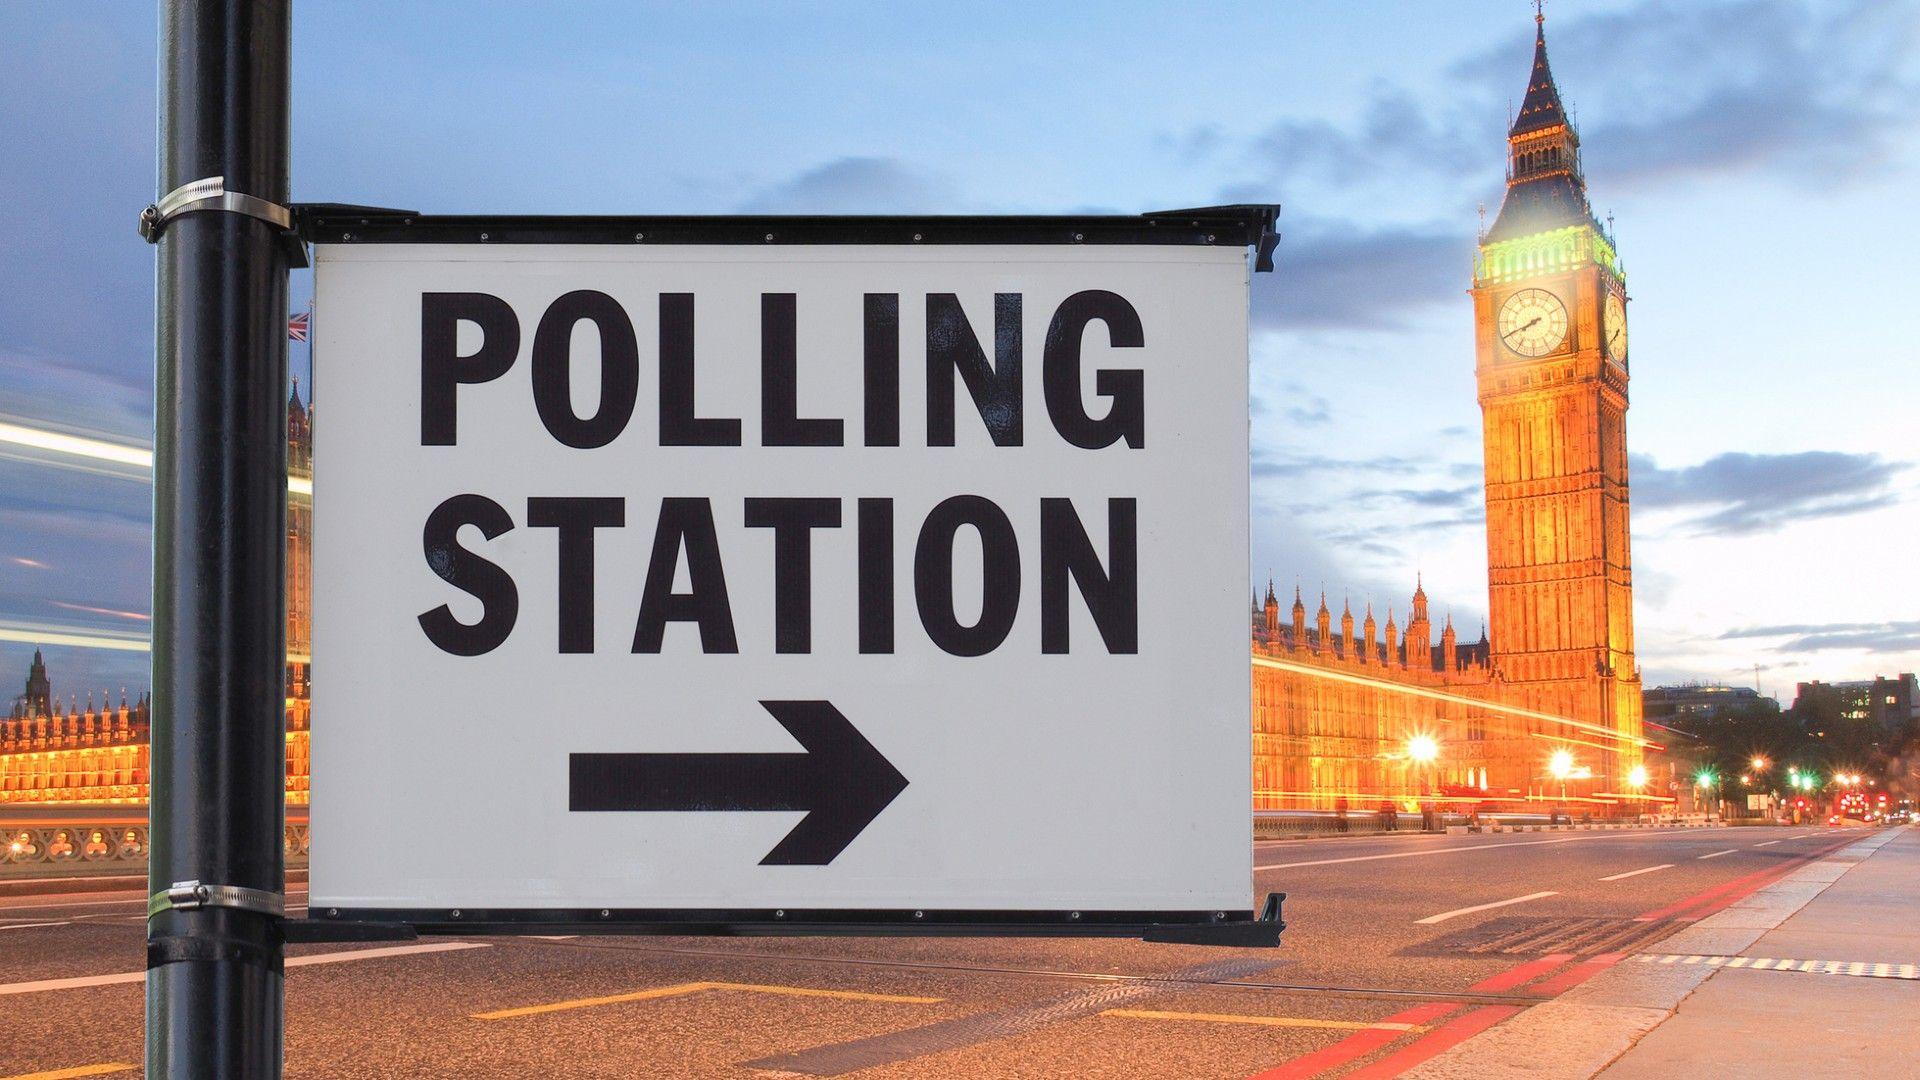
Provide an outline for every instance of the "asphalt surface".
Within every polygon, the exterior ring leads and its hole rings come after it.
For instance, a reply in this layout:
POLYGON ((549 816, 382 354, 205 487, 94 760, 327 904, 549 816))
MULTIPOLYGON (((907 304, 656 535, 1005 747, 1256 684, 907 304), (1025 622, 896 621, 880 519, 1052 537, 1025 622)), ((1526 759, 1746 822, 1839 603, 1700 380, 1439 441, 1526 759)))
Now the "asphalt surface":
MULTIPOLYGON (((416 945, 297 946, 289 951, 286 1046, 288 1077, 743 1077, 849 1075, 864 1077, 1390 1077, 1419 1057, 1563 991, 1621 952, 1643 947, 1863 833, 1857 828, 1747 828, 1298 839, 1255 845, 1256 890, 1287 892, 1287 931, 1280 950, 1242 950, 1107 940, 946 938, 430 938, 416 945)), ((92 880, 56 894, 0 897, 0 1076, 138 1076, 142 1036, 144 925, 140 882, 92 880)))

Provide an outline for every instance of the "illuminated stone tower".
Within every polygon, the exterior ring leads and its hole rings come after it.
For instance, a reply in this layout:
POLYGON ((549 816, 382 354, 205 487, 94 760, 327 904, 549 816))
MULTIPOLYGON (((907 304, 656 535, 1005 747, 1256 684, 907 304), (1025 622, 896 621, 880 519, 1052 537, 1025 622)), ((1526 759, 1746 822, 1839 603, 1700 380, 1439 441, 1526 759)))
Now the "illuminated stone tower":
MULTIPOLYGON (((1510 131, 1507 190, 1496 221, 1480 238, 1473 291, 1476 319, 1478 397, 1483 409, 1492 664, 1516 704, 1602 726, 1632 740, 1641 734, 1641 690, 1634 656, 1625 420, 1628 384, 1625 281, 1612 238, 1590 209, 1581 165, 1579 137, 1563 105, 1548 64, 1543 21, 1537 16, 1536 50, 1526 95, 1510 131)), ((1638 756, 1631 743, 1601 737, 1587 741, 1621 748, 1616 752, 1573 746, 1594 775, 1579 790, 1619 792, 1638 756)), ((1515 786, 1537 773, 1544 743, 1523 735, 1497 753, 1507 759, 1504 781, 1515 786)))

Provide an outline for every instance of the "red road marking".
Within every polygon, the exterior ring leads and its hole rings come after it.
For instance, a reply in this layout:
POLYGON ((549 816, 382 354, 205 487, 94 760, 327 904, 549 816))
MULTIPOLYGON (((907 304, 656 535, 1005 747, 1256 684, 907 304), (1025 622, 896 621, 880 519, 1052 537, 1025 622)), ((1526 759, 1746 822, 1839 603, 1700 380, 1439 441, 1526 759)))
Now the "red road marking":
MULTIPOLYGON (((1673 904, 1637 916, 1637 921, 1652 921, 1673 916, 1700 905, 1713 903, 1717 899, 1725 897, 1725 901, 1710 909, 1717 911, 1782 877, 1804 864, 1850 844, 1852 840, 1846 839, 1796 857, 1779 866, 1758 871, 1709 888, 1673 904), (1744 887, 1744 891, 1730 897, 1726 895, 1744 887)), ((1687 918, 1699 918, 1711 911, 1704 909, 1687 918)))
POLYGON ((1527 962, 1478 982, 1469 988, 1469 992, 1496 993, 1511 989, 1539 977, 1573 959, 1573 954, 1558 953, 1527 962))
MULTIPOLYGON (((1387 1030, 1364 1030, 1353 1034, 1332 1045, 1291 1060, 1254 1076, 1249 1080, 1305 1080, 1369 1054, 1393 1042, 1405 1033, 1387 1030)), ((1435 1019, 1460 1007, 1457 1003, 1442 1002, 1418 1006, 1390 1016, 1383 1021, 1388 1023, 1419 1024, 1435 1019)))
POLYGON ((1545 998, 1555 997, 1619 962, 1627 954, 1618 952, 1598 955, 1581 962, 1554 976, 1546 979, 1530 988, 1530 992, 1545 998))
POLYGON ((1388 1080, 1522 1011, 1522 1006, 1496 1005, 1477 1008, 1455 1019, 1376 1063, 1346 1074, 1343 1080, 1388 1080))

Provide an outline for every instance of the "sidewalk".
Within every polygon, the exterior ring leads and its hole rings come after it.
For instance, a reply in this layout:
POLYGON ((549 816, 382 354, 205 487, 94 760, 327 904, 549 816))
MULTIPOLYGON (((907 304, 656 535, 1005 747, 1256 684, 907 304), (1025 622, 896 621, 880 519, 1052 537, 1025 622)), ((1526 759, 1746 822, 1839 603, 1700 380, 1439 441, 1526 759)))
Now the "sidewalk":
POLYGON ((1622 960, 1589 981, 1404 1073, 1409 1080, 1490 1080, 1546 1078, 1624 1080, 1697 1076, 1877 1077, 1920 1077, 1920 1062, 1910 1044, 1920 1018, 1920 828, 1879 829, 1741 901, 1622 960))
MULTIPOLYGON (((1920 1077, 1911 1039, 1920 1027, 1920 987, 1915 968, 1920 952, 1920 830, 1902 828, 1854 845, 1796 874, 1808 889, 1824 878, 1831 881, 1802 908, 1738 954, 1756 959, 1738 969, 1722 966, 1680 1003, 1677 1011, 1601 1074, 1607 1080, 1636 1080, 1687 1075, 1790 1075, 1798 1077, 1920 1077), (1784 961, 1802 961, 1783 971, 1784 961)), ((1669 938, 1658 947, 1669 955, 1680 952, 1669 938)))

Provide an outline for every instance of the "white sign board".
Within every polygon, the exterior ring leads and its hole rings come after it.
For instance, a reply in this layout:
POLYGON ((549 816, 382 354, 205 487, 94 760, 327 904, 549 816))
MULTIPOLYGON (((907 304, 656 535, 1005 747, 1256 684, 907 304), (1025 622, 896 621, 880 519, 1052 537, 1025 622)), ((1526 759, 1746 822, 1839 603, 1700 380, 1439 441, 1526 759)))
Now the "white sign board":
POLYGON ((316 247, 316 423, 311 902, 313 910, 727 909, 1155 912, 1246 911, 1250 901, 1246 250, 1239 247, 1112 245, 703 245, 323 243, 316 247))

